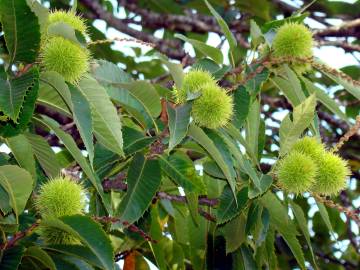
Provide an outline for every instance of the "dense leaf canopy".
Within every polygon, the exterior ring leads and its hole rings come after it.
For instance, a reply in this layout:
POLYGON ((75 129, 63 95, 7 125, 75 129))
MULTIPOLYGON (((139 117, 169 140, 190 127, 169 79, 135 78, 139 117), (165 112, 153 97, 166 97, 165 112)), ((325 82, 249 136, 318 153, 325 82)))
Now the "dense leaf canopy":
POLYGON ((360 269, 360 219, 359 215, 360 173, 360 42, 360 1, 204 0, 74 0, 0 0, 0 269, 127 269, 360 269), (344 59, 346 65, 339 70, 327 65, 319 52, 335 52, 326 58, 344 59))

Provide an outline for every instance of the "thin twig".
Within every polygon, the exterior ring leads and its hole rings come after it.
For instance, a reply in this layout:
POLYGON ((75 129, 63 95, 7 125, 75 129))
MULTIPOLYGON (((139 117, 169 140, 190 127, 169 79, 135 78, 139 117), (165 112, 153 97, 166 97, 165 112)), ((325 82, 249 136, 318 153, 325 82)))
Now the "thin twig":
POLYGON ((128 223, 130 222, 120 220, 120 218, 105 216, 101 216, 103 217, 93 217, 94 220, 105 223, 120 223, 126 227, 129 230, 133 232, 137 233, 147 241, 154 243, 158 243, 157 242, 156 240, 151 238, 148 234, 141 229, 136 226, 136 225, 128 223))
POLYGON ((333 152, 337 152, 353 135, 355 135, 360 128, 360 116, 358 116, 357 115, 355 124, 342 136, 338 142, 334 147, 332 150, 333 152))
POLYGON ((359 227, 360 229, 360 216, 356 212, 338 204, 329 199, 323 197, 317 194, 313 193, 312 192, 312 196, 319 202, 323 203, 327 206, 331 208, 333 208, 343 213, 350 219, 354 220, 359 227))
POLYGON ((11 248, 20 240, 27 236, 29 236, 39 225, 40 224, 39 221, 37 221, 34 223, 29 227, 23 231, 18 232, 11 238, 6 242, 1 244, 0 246, 0 250, 3 250, 11 248))

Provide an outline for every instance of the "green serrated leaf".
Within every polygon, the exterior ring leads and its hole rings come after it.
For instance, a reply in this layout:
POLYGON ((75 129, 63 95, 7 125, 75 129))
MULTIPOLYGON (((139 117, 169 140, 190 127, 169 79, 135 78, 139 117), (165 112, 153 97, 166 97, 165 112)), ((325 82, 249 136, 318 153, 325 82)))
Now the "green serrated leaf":
POLYGON ((183 35, 179 34, 175 34, 174 37, 178 38, 193 45, 193 47, 199 51, 204 55, 209 57, 219 64, 222 64, 223 62, 223 56, 222 52, 218 49, 208 45, 200 41, 193 39, 188 38, 183 35))
POLYGON ((181 186, 184 190, 189 192, 196 191, 200 192, 204 190, 203 183, 195 180, 189 175, 189 171, 191 174, 195 174, 195 170, 191 161, 184 157, 180 155, 174 154, 167 158, 163 155, 159 157, 159 161, 162 169, 164 173, 168 175, 177 185, 181 186))
POLYGON ((315 93, 317 99, 320 102, 328 109, 333 113, 346 122, 349 123, 349 120, 345 113, 340 110, 340 104, 337 103, 334 99, 330 97, 321 89, 313 84, 311 81, 304 77, 301 77, 301 79, 305 84, 306 88, 311 94, 315 93))
POLYGON ((19 114, 22 107, 24 103, 25 97, 30 89, 34 87, 37 83, 38 75, 36 69, 31 69, 30 71, 19 77, 11 78, 6 80, 0 79, 0 111, 4 112, 8 116, 16 123, 18 123, 19 114))
POLYGON ((315 256, 312 248, 310 236, 306 218, 305 217, 304 213, 301 207, 294 202, 290 200, 290 204, 293 211, 294 215, 301 230, 306 240, 308 247, 310 250, 312 263, 316 270, 317 269, 318 269, 315 256))
POLYGON ((168 122, 170 132, 169 147, 169 151, 171 151, 175 146, 179 144, 186 135, 189 126, 191 109, 192 107, 190 103, 188 103, 184 105, 173 109, 168 103, 167 106, 167 111, 169 118, 169 124, 168 122))
POLYGON ((124 126, 122 132, 123 132, 124 146, 124 152, 126 156, 128 156, 139 151, 143 149, 152 143, 156 140, 156 137, 149 137, 145 136, 140 132, 134 129, 124 126))
POLYGON ((241 245, 243 243, 246 241, 245 227, 246 223, 246 219, 245 215, 241 214, 236 217, 227 223, 226 223, 222 229, 223 233, 226 243, 226 254, 231 253, 237 250, 241 245))
POLYGON ((270 215, 270 222, 275 228, 282 236, 291 250, 295 257, 301 269, 306 269, 305 264, 305 259, 302 250, 302 248, 296 236, 298 233, 296 228, 293 222, 289 218, 287 213, 287 209, 282 205, 275 195, 268 191, 264 196, 261 197, 260 201, 263 206, 269 211, 270 215))
POLYGON ((118 212, 122 220, 130 223, 130 224, 138 220, 142 216, 149 206, 160 185, 161 179, 160 166, 158 160, 148 160, 142 155, 138 153, 134 157, 130 165, 127 178, 128 188, 125 196, 119 205, 118 212))
POLYGON ((175 84, 175 86, 179 89, 181 89, 184 76, 183 68, 181 64, 170 62, 164 55, 160 54, 158 54, 158 56, 162 62, 169 70, 174 80, 175 84))
POLYGON ((316 103, 316 99, 314 94, 313 94, 302 103, 294 108, 293 113, 293 120, 291 120, 289 114, 285 117, 280 126, 280 154, 281 156, 287 153, 306 128, 310 125, 313 120, 316 103))
POLYGON ((331 79, 344 87, 348 92, 359 100, 360 100, 360 87, 358 84, 356 85, 350 81, 342 78, 341 77, 337 77, 329 73, 321 71, 331 79))
POLYGON ((30 144, 35 155, 41 166, 47 175, 48 177, 52 177, 52 178, 56 177, 60 174, 61 168, 61 167, 58 162, 55 154, 50 146, 44 138, 38 135, 29 133, 26 133, 25 135, 30 144))
POLYGON ((121 123, 120 118, 106 91, 96 80, 89 76, 85 76, 77 85, 77 88, 85 97, 89 103, 91 108, 93 125, 95 135, 99 141, 101 143, 112 151, 119 154, 121 157, 123 154, 123 141, 121 129, 121 123))
POLYGON ((60 36, 73 42, 79 45, 81 45, 81 43, 79 43, 79 41, 76 36, 75 31, 69 24, 62 22, 58 22, 56 23, 50 24, 47 29, 47 34, 49 37, 56 36, 60 36))
POLYGON ((245 127, 246 141, 249 147, 246 151, 250 150, 251 151, 249 155, 256 157, 256 161, 257 160, 258 154, 258 144, 260 125, 260 101, 256 98, 250 106, 249 112, 246 121, 245 127))
POLYGON ((22 213, 24 209, 28 199, 32 192, 33 183, 34 181, 31 175, 25 170, 17 166, 13 165, 5 165, 0 167, 0 184, 8 194, 10 199, 10 203, 14 211, 17 220, 18 220, 18 216, 22 213))
POLYGON ((71 111, 66 103, 63 99, 61 95, 51 86, 47 83, 40 81, 39 92, 38 96, 37 103, 41 104, 65 115, 65 116, 72 117, 71 111))
POLYGON ((31 246, 27 248, 23 256, 26 257, 30 257, 40 262, 46 269, 53 270, 57 270, 55 265, 53 261, 49 255, 42 249, 39 247, 35 246, 31 246))
POLYGON ((87 262, 92 265, 99 268, 102 268, 102 263, 99 259, 98 257, 94 256, 94 254, 91 249, 85 246, 81 245, 52 245, 48 246, 45 246, 42 248, 48 251, 71 256, 75 257, 87 262))
POLYGON ((31 174, 34 179, 36 179, 36 170, 34 157, 34 153, 31 145, 27 139, 23 134, 19 134, 21 135, 16 136, 6 139, 6 142, 14 156, 17 161, 21 167, 25 169, 31 174))
POLYGON ((10 62, 12 63, 16 61, 31 63, 35 62, 40 45, 40 28, 37 16, 34 14, 25 1, 13 0, 2 0, 0 3, 0 15, 7 48, 10 54, 10 62))
POLYGON ((214 16, 222 30, 229 44, 231 52, 233 52, 236 50, 237 44, 236 38, 234 36, 230 30, 227 24, 224 20, 216 11, 210 4, 207 0, 204 0, 204 1, 212 14, 214 16))
POLYGON ((234 96, 234 116, 232 121, 233 125, 239 129, 243 126, 246 119, 248 115, 250 107, 250 96, 248 92, 246 90, 244 86, 239 86, 234 93, 233 98, 234 96))
POLYGON ((230 166, 232 166, 231 164, 227 164, 223 158, 220 152, 217 148, 213 141, 210 139, 202 129, 192 124, 190 124, 188 134, 191 137, 197 142, 207 151, 217 164, 220 168, 226 177, 227 180, 233 193, 235 201, 236 201, 235 194, 235 179, 231 173, 230 166))
POLYGON ((70 86, 71 100, 72 103, 73 117, 83 142, 85 146, 89 156, 90 163, 93 167, 94 152, 94 148, 93 137, 92 133, 93 129, 90 105, 87 100, 84 96, 76 87, 70 86))
POLYGON ((84 245, 88 247, 99 260, 102 264, 102 268, 108 270, 114 270, 114 252, 110 241, 108 237, 100 225, 94 221, 89 217, 84 216, 80 215, 74 215, 72 216, 65 216, 58 219, 44 220, 43 219, 42 223, 47 226, 57 228, 67 232, 73 235, 79 239, 84 245))
POLYGON ((233 195, 231 190, 227 187, 225 187, 219 199, 219 206, 217 210, 216 219, 217 224, 222 224, 229 221, 239 214, 244 208, 248 200, 248 189, 244 188, 240 191, 236 193, 236 201, 233 195))

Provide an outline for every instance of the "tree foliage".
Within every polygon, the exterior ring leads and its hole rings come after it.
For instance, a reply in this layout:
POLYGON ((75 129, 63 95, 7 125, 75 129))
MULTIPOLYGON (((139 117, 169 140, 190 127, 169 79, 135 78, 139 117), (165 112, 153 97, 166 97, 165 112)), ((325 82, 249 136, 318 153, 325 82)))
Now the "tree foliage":
POLYGON ((68 1, 0 0, 0 145, 0 269, 121 269, 117 262, 122 261, 124 269, 150 269, 150 263, 161 269, 359 269, 359 235, 360 221, 358 208, 359 182, 360 74, 358 66, 347 66, 338 71, 313 56, 314 47, 335 46, 359 58, 359 2, 305 1, 303 7, 296 7, 287 1, 225 1, 215 0, 171 1, 106 1, 90 0, 68 1), (98 30, 98 18, 120 35, 110 40, 104 29, 98 30), (339 17, 346 21, 339 26, 331 26, 326 19, 339 17), (322 29, 309 29, 314 20, 323 25, 322 29))

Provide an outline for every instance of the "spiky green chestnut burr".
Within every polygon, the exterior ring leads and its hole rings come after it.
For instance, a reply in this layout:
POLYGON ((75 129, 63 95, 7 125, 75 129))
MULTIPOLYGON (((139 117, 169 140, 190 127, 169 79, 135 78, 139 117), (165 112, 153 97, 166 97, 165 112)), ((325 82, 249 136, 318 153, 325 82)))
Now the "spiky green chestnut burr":
POLYGON ((78 16, 73 12, 71 11, 57 10, 50 13, 48 19, 48 25, 55 23, 65 23, 72 27, 73 29, 78 31, 81 33, 85 36, 87 35, 87 27, 82 17, 78 16))
MULTIPOLYGON (((301 24, 297 23, 285 23, 278 29, 272 44, 273 50, 273 55, 276 57, 297 57, 304 58, 311 57, 313 54, 312 50, 313 44, 313 39, 311 31, 305 26, 301 24)), ((292 66, 296 72, 302 73, 308 70, 311 66, 306 63, 294 63, 290 66, 292 66)))
POLYGON ((62 216, 78 214, 82 213, 85 206, 85 192, 82 186, 79 184, 66 177, 59 177, 50 180, 41 186, 39 194, 36 200, 36 207, 43 218, 53 217, 57 218, 62 216))
POLYGON ((233 114, 233 101, 231 96, 227 95, 226 91, 221 88, 212 82, 204 84, 198 89, 201 91, 201 96, 193 101, 192 111, 192 115, 194 122, 201 126, 213 129, 221 127, 226 125, 231 118, 233 114))
POLYGON ((57 37, 52 37, 46 40, 43 45, 41 51, 42 62, 46 70, 51 71, 55 71, 64 77, 65 80, 71 83, 76 83, 89 69, 89 64, 90 54, 88 50, 71 41, 59 36, 55 36, 57 37))
POLYGON ((212 83, 216 86, 216 82, 212 76, 208 71, 206 71, 199 69, 194 69, 189 72, 184 76, 183 83, 181 89, 175 89, 176 97, 176 103, 184 103, 186 102, 188 93, 193 93, 201 90, 200 89, 200 88, 203 84, 212 83))
POLYGON ((292 150, 292 151, 296 151, 306 155, 307 156, 311 157, 314 161, 318 160, 325 152, 325 149, 323 144, 318 141, 315 137, 309 137, 307 136, 300 139, 293 145, 292 150))
POLYGON ((39 233, 42 238, 46 244, 51 245, 58 245, 56 244, 63 245, 70 245, 81 244, 80 240, 71 234, 67 232, 57 228, 48 226, 46 225, 41 225, 40 223, 40 229, 39 233))
POLYGON ((340 191, 345 187, 347 178, 350 174, 350 170, 346 161, 341 158, 337 155, 329 152, 325 152, 321 157, 318 161, 317 159, 318 171, 317 178, 311 188, 313 192, 325 195, 332 195, 336 194, 340 191))
MULTIPOLYGON (((82 186, 67 178, 58 177, 49 181, 41 186, 39 194, 35 202, 36 207, 41 216, 44 221, 50 221, 53 219, 68 215, 81 214, 85 206, 85 192, 82 186)), ((49 226, 45 224, 40 224, 40 228, 39 233, 47 244, 75 244, 80 243, 78 239, 72 235, 60 229, 49 226)))
POLYGON ((290 193, 299 194, 309 190, 309 189, 314 182, 317 171, 317 167, 313 160, 305 154, 298 152, 294 151, 289 153, 285 158, 280 161, 277 170, 277 174, 278 182, 281 188, 290 193))

